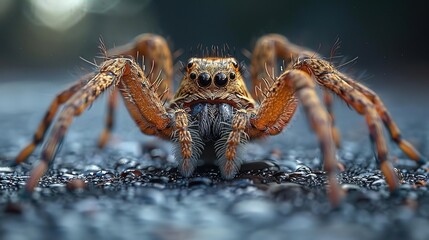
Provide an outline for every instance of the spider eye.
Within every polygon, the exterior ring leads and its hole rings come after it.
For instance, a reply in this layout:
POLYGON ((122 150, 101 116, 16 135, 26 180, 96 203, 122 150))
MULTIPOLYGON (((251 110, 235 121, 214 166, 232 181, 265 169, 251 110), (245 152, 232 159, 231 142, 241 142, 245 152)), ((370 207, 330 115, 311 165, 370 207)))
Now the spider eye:
POLYGON ((237 69, 239 66, 239 65, 236 61, 232 61, 233 66, 237 69))
POLYGON ((193 66, 193 62, 188 62, 187 67, 189 69, 193 66))
POLYGON ((192 72, 192 74, 191 72, 189 76, 191 80, 195 80, 197 77, 196 73, 192 72))
POLYGON ((224 74, 226 73, 221 72, 219 73, 217 73, 214 78, 214 83, 215 81, 216 86, 220 87, 225 86, 228 80, 226 75, 224 74))
POLYGON ((205 87, 211 84, 211 76, 207 73, 201 73, 198 77, 198 85, 201 87, 205 87))
POLYGON ((236 75, 234 72, 231 72, 229 76, 229 77, 231 80, 235 79, 236 75))

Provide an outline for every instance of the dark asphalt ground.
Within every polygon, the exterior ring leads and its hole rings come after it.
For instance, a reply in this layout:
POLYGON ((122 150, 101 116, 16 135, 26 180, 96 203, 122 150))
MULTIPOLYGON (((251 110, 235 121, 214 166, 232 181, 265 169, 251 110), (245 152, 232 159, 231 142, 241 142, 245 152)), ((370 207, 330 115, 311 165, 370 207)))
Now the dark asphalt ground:
MULTIPOLYGON (((0 213, 0 239, 262 239, 429 239, 429 211, 428 174, 421 169, 414 170, 413 165, 394 144, 390 144, 390 156, 401 173, 403 182, 398 194, 390 195, 383 177, 377 168, 363 119, 337 100, 335 105, 338 124, 342 131, 343 143, 337 154, 347 169, 337 177, 348 193, 340 209, 331 209, 325 193, 326 180, 320 166, 319 150, 314 136, 309 130, 301 110, 284 134, 262 141, 253 143, 248 147, 245 158, 254 161, 267 160, 263 163, 246 165, 235 179, 228 181, 222 180, 217 169, 208 167, 201 168, 189 179, 181 177, 175 168, 168 144, 140 134, 122 107, 119 114, 115 135, 107 148, 101 151, 96 148, 96 141, 104 122, 105 101, 100 100, 85 114, 75 121, 52 167, 30 199, 24 200, 20 194, 32 164, 39 158, 38 151, 30 157, 28 164, 12 169, 5 167, 29 140, 51 99, 75 77, 68 73, 61 72, 50 74, 30 74, 2 73, 0 85, 0 213), (84 189, 73 189, 72 179, 83 179, 87 185, 84 189), (19 208, 8 203, 20 201, 19 208)), ((410 76, 413 71, 396 74, 394 80, 381 71, 375 78, 388 78, 389 84, 370 84, 372 79, 366 80, 382 97, 407 139, 429 157, 429 117, 427 88, 419 85, 426 77, 410 76)))

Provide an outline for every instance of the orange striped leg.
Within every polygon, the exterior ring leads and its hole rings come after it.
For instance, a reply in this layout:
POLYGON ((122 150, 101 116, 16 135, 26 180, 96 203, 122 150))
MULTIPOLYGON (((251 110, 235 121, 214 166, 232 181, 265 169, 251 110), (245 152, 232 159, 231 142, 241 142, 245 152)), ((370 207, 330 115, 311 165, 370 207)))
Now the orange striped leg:
POLYGON ((239 169, 241 163, 237 157, 237 149, 239 145, 248 138, 245 132, 245 128, 247 127, 248 122, 247 113, 245 109, 241 109, 234 115, 231 126, 232 129, 225 144, 227 145, 225 151, 218 151, 218 154, 222 154, 222 156, 218 156, 219 161, 219 165, 221 172, 222 176, 227 179, 232 179, 239 169))
POLYGON ((104 148, 110 138, 112 130, 114 126, 114 119, 115 111, 117 107, 117 98, 118 92, 115 90, 113 90, 108 98, 108 111, 106 117, 105 123, 105 127, 99 138, 98 145, 99 148, 104 148))
POLYGON ((393 140, 408 157, 413 160, 417 162, 417 164, 422 165, 426 163, 427 161, 420 152, 416 150, 412 144, 402 138, 399 128, 393 120, 387 109, 377 94, 362 84, 359 83, 344 75, 342 77, 348 84, 352 86, 359 91, 364 95, 375 105, 376 109, 384 124, 389 131, 390 135, 393 140))
POLYGON ((51 103, 43 119, 40 123, 34 135, 31 143, 30 143, 20 151, 15 160, 16 165, 20 164, 26 160, 35 149, 43 140, 60 106, 66 102, 74 94, 84 86, 84 85, 90 78, 94 76, 92 73, 85 76, 80 80, 75 83, 70 87, 58 94, 51 103))
POLYGON ((332 135, 337 148, 339 148, 341 144, 341 140, 340 133, 338 129, 335 125, 335 116, 333 112, 333 106, 332 108, 333 103, 333 99, 330 93, 326 90, 324 92, 324 101, 326 108, 331 120, 332 130, 332 135))
POLYGON ((97 97, 109 87, 119 85, 121 93, 129 104, 136 107, 137 111, 141 113, 141 118, 135 119, 137 124, 142 124, 139 119, 145 119, 145 123, 149 124, 148 128, 154 129, 155 133, 164 131, 164 135, 170 134, 167 128, 171 121, 166 112, 153 87, 144 76, 139 66, 132 60, 124 58, 118 58, 105 61, 100 67, 99 72, 86 84, 67 101, 54 126, 51 132, 47 142, 42 151, 42 159, 32 171, 25 188, 28 192, 32 192, 37 185, 39 180, 47 170, 49 165, 52 161, 64 136, 74 117, 79 115, 92 104, 97 97))
POLYGON ((313 81, 307 73, 297 70, 290 70, 281 75, 269 90, 267 97, 262 103, 255 116, 250 118, 252 127, 268 133, 277 134, 286 125, 281 122, 281 115, 288 111, 288 104, 286 100, 282 102, 280 98, 287 96, 292 88, 296 96, 303 106, 311 126, 317 135, 322 153, 324 167, 327 172, 330 189, 328 193, 330 201, 333 206, 338 206, 343 196, 343 193, 337 181, 336 176, 337 168, 336 170, 337 163, 335 155, 335 144, 332 137, 331 122, 328 114, 322 105, 316 92, 313 81), (269 111, 270 115, 263 115, 269 111), (278 102, 274 101, 278 99, 278 102))
POLYGON ((108 51, 108 56, 131 56, 139 62, 142 57, 144 60, 144 64, 149 81, 149 82, 153 83, 159 80, 160 86, 157 91, 159 95, 164 94, 167 100, 171 99, 173 95, 171 90, 174 88, 173 81, 173 62, 171 52, 165 39, 158 35, 145 33, 147 34, 142 34, 136 37, 133 42, 113 49, 108 51), (167 90, 167 93, 163 92, 167 90))
POLYGON ((319 84, 334 92, 345 101, 360 114, 365 116, 371 138, 375 143, 377 151, 377 158, 380 164, 381 169, 385 176, 388 185, 391 191, 397 189, 399 185, 399 180, 391 164, 387 158, 387 147, 385 139, 383 135, 382 122, 373 103, 364 96, 364 95, 341 79, 342 75, 337 71, 326 61, 319 59, 306 59, 295 64, 295 67, 301 69, 314 75, 319 84))
MULTIPOLYGON (((171 89, 173 89, 173 84, 172 80, 173 76, 173 70, 171 53, 165 39, 160 36, 153 34, 143 34, 136 37, 132 43, 118 47, 108 51, 107 56, 133 56, 138 62, 140 57, 144 59, 149 70, 148 75, 150 83, 156 85, 156 88, 159 98, 171 99, 172 95, 171 89)), ((114 114, 117 107, 117 92, 113 91, 108 101, 108 112, 106 118, 106 124, 104 129, 100 136, 98 144, 99 148, 103 148, 107 143, 111 135, 114 123, 114 114)), ((136 107, 131 104, 126 103, 127 106, 130 113, 136 122, 145 122, 145 120, 141 118, 141 115, 136 107)), ((145 129, 141 129, 143 133, 151 134, 151 130, 146 127, 149 124, 145 123, 140 125, 145 129)))
POLYGON ((73 117, 78 115, 84 110, 107 88, 112 85, 116 77, 114 73, 110 72, 102 72, 98 74, 83 87, 78 91, 67 101, 56 122, 51 132, 47 142, 42 151, 41 160, 32 171, 25 188, 27 192, 32 192, 37 185, 39 180, 44 174, 48 168, 49 165, 54 158, 59 146, 63 139, 67 130, 73 119, 73 117))
POLYGON ((188 128, 189 124, 188 119, 186 112, 182 109, 175 110, 175 132, 173 138, 177 139, 179 145, 180 151, 180 157, 176 156, 179 162, 179 170, 182 175, 186 177, 191 176, 197 164, 196 158, 192 157, 193 152, 192 151, 192 147, 193 141, 190 132, 188 128))

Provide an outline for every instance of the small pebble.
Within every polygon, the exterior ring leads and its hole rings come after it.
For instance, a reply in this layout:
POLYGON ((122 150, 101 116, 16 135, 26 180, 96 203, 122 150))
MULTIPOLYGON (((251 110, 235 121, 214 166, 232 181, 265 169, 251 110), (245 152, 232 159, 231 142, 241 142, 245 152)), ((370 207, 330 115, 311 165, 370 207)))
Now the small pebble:
POLYGON ((84 189, 86 186, 86 184, 84 180, 80 179, 73 179, 69 181, 66 186, 67 190, 72 191, 80 189, 84 189))

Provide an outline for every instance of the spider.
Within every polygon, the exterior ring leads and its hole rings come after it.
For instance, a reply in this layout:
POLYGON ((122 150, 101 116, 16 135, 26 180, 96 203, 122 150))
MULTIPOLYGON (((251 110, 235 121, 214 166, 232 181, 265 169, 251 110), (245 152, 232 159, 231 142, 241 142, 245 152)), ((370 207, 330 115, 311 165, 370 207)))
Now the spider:
POLYGON ((48 168, 74 117, 79 115, 92 104, 99 95, 108 89, 112 90, 108 100, 108 112, 105 127, 100 137, 99 146, 104 147, 111 133, 118 94, 121 94, 129 113, 141 132, 174 142, 178 148, 175 154, 178 164, 178 170, 185 177, 191 176, 201 158, 214 159, 224 179, 232 179, 240 168, 239 148, 250 140, 278 134, 285 128, 293 117, 299 102, 303 106, 308 120, 318 139, 330 189, 328 197, 335 206, 340 202, 343 194, 336 179, 337 165, 335 153, 339 143, 339 133, 334 124, 334 116, 332 112, 332 94, 336 94, 357 112, 365 117, 370 136, 375 145, 378 162, 391 192, 399 187, 399 181, 394 169, 387 158, 387 149, 382 124, 388 129, 390 136, 409 158, 421 165, 426 162, 421 154, 408 142, 402 138, 398 128, 380 99, 373 91, 338 70, 328 61, 320 57, 317 53, 291 43, 283 35, 273 34, 262 36, 256 43, 251 59, 250 73, 253 87, 250 93, 246 87, 240 64, 232 57, 215 57, 191 58, 183 68, 184 75, 174 96, 170 90, 173 85, 173 66, 172 55, 164 38, 153 34, 144 34, 137 37, 132 43, 107 51, 102 44, 105 58, 96 71, 85 76, 55 97, 39 126, 31 143, 22 150, 17 157, 15 163, 22 163, 43 140, 61 104, 62 109, 42 151, 41 161, 35 166, 25 187, 26 191, 32 192, 48 168), (136 61, 139 53, 147 61, 152 62, 152 68, 148 75, 136 61), (274 69, 278 59, 285 62, 285 70, 276 78, 268 69, 274 69), (324 89, 324 107, 315 90, 317 84, 324 89), (262 98, 260 102, 255 101, 258 95, 262 98))

